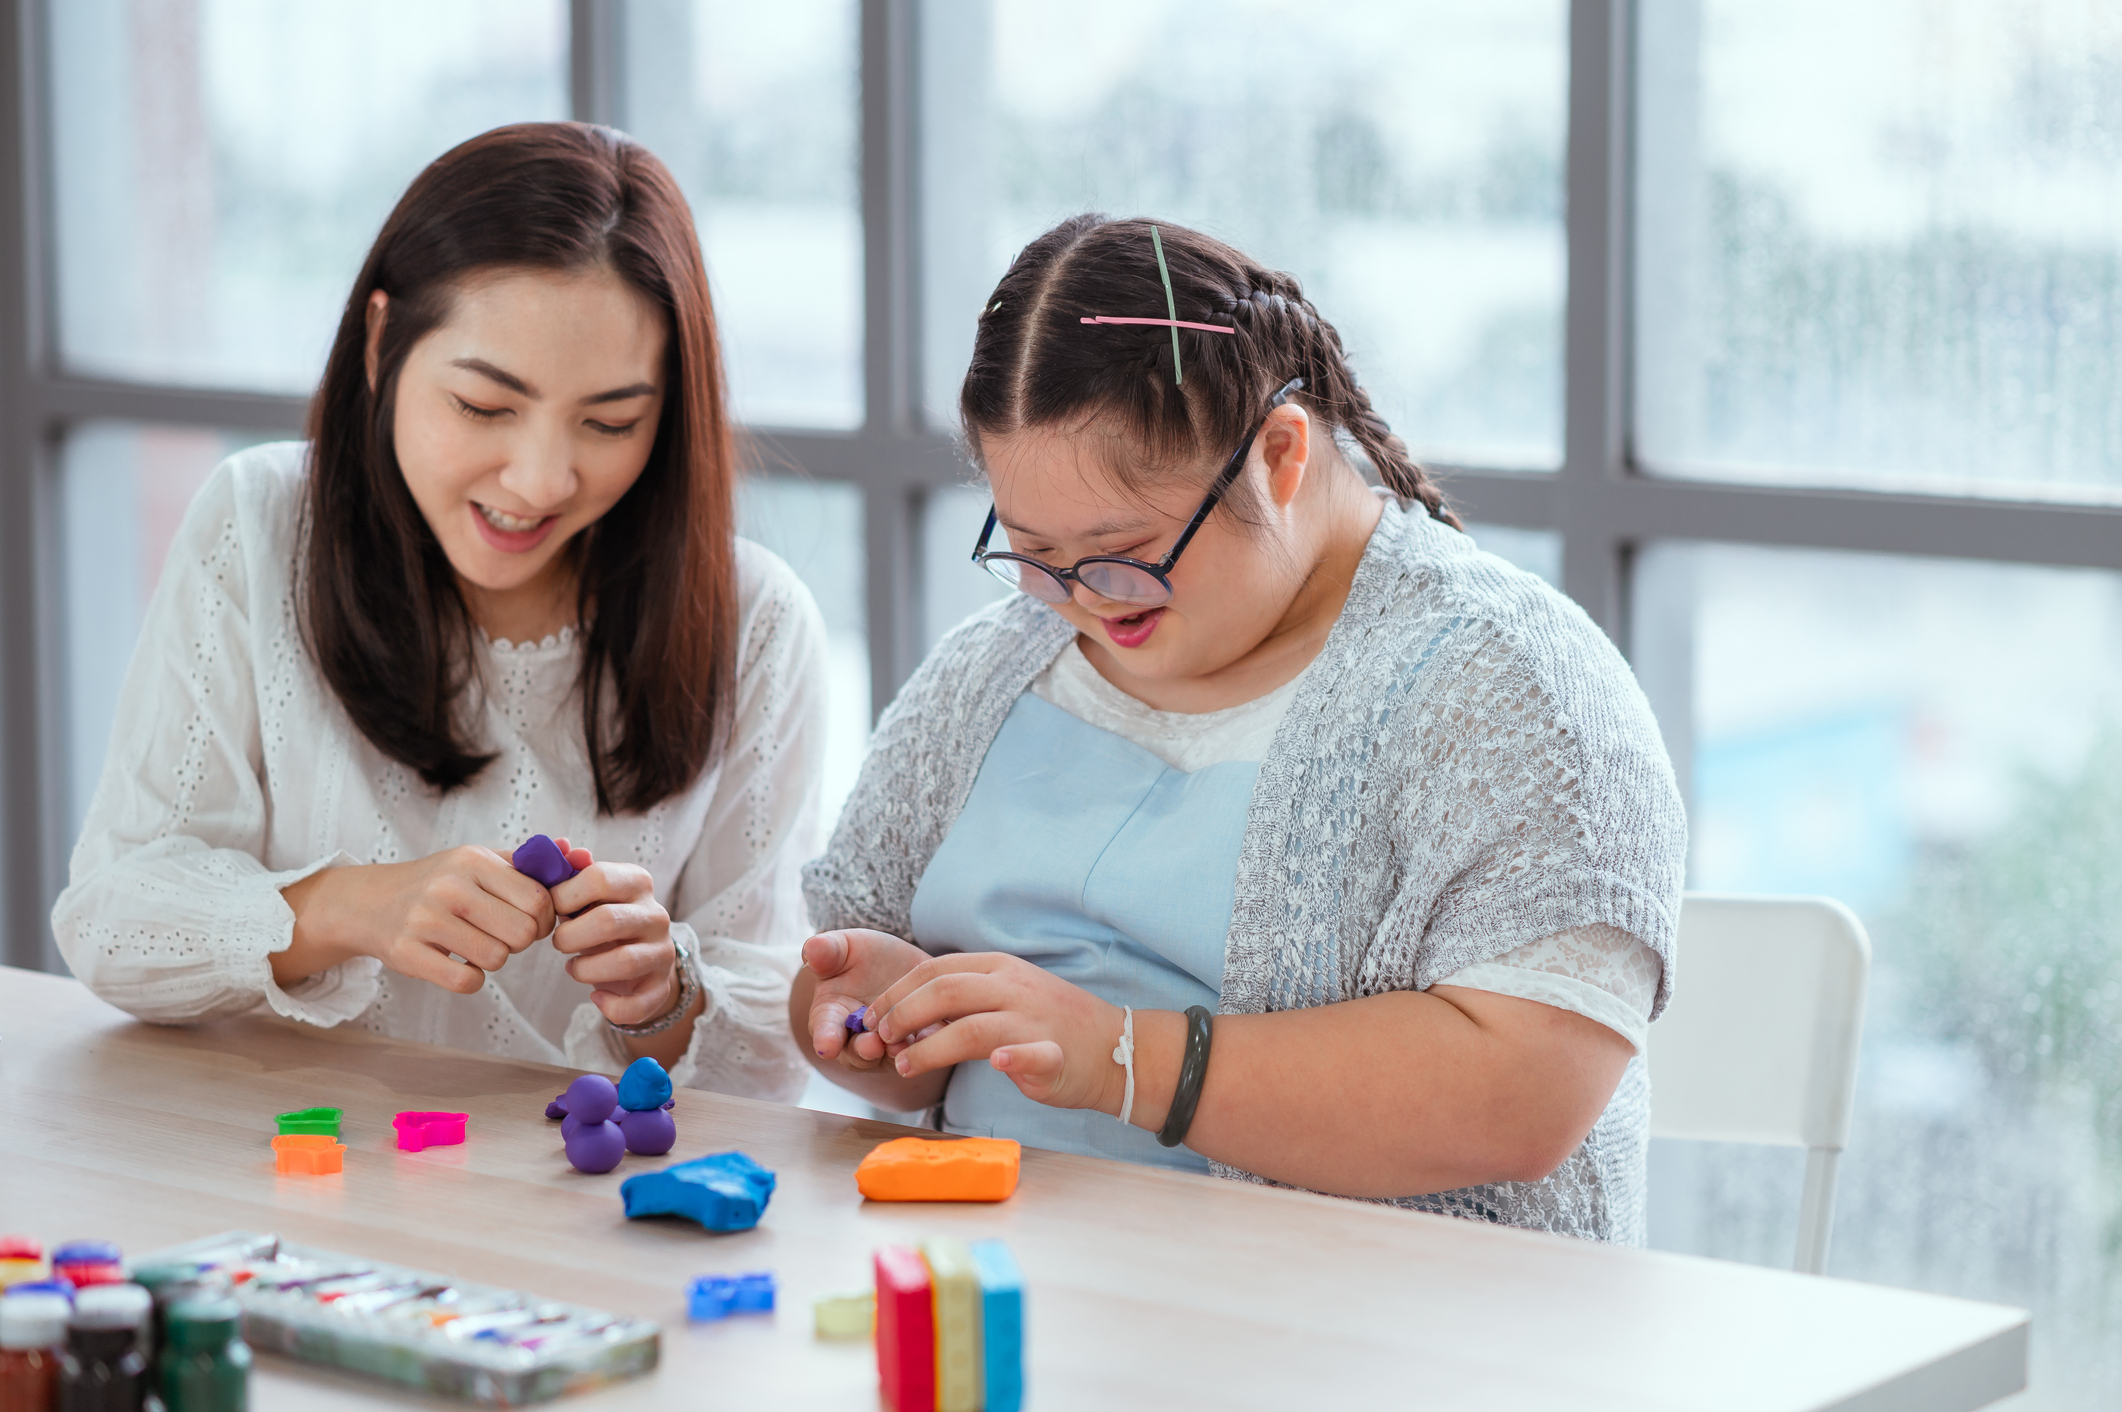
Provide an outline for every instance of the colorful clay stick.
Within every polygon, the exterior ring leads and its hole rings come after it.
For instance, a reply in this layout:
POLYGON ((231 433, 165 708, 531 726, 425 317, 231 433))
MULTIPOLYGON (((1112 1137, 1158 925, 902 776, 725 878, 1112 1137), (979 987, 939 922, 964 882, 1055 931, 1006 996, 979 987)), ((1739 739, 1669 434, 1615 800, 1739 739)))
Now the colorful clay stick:
POLYGON ((873 1330, 875 1314, 875 1296, 873 1290, 860 1293, 821 1297, 813 1301, 815 1337, 828 1340, 854 1340, 870 1338, 873 1330))
POLYGON ((575 876, 577 871, 548 836, 539 833, 514 850, 511 861, 516 870, 551 888, 575 876))
POLYGON ((0 1236, 0 1290, 43 1278, 45 1271, 43 1246, 33 1238, 19 1236, 0 1236))
POLYGON ((343 1110, 335 1107, 313 1107, 276 1115, 277 1132, 282 1135, 303 1134, 324 1135, 339 1138, 343 1110))
POLYGON ((688 1288, 688 1318, 695 1322, 716 1320, 734 1313, 771 1313, 775 1306, 776 1286, 771 1272, 753 1272, 737 1276, 701 1276, 692 1281, 688 1288))
POLYGON ((1021 1148, 1015 1140, 988 1138, 930 1139, 909 1137, 889 1140, 871 1151, 856 1168, 857 1187, 864 1196, 875 1201, 1001 1201, 1012 1195, 1018 1182, 1021 1148))
POLYGON ((981 1317, 981 1294, 970 1252, 962 1240, 939 1238, 925 1241, 920 1250, 929 1268, 932 1286, 936 1340, 936 1412, 980 1412, 984 1382, 981 1317))
POLYGON ((673 1087, 667 1071, 655 1058, 645 1056, 634 1061, 622 1075, 616 1087, 616 1100, 619 1107, 631 1111, 659 1110, 673 1099, 673 1087))
POLYGON ((695 1159, 627 1179, 620 1188, 625 1214, 629 1219, 667 1215, 683 1216, 714 1232, 753 1229, 762 1217, 777 1183, 775 1175, 741 1152, 728 1152, 695 1159))
POLYGON ((1023 1283, 1020 1270, 1004 1242, 992 1239, 972 1243, 969 1250, 977 1275, 981 1294, 984 1374, 984 1396, 986 1412, 1021 1412, 1024 1386, 1023 1359, 1023 1283))
POLYGON ((325 1175, 342 1172, 346 1147, 331 1136, 319 1134, 291 1134, 273 1137, 271 1144, 275 1154, 276 1172, 282 1175, 325 1175))
POLYGON ((874 1256, 876 1307, 876 1348, 882 1397, 892 1412, 935 1412, 935 1341, 932 1287, 927 1265, 915 1250, 902 1246, 879 1247, 874 1256))
POLYGON ((395 1114, 393 1121, 398 1149, 417 1152, 432 1146, 460 1145, 464 1142, 468 1115, 463 1113, 408 1111, 395 1114))
POLYGON ((109 1241, 70 1241, 51 1252, 51 1277, 65 1282, 77 1289, 94 1285, 122 1283, 125 1279, 120 1248, 109 1241))

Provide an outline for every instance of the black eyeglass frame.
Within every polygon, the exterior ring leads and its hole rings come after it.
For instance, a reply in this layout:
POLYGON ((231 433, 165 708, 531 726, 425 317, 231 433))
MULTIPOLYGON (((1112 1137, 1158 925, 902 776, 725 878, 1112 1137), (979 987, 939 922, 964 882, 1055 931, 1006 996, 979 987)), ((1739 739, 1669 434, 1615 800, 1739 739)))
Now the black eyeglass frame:
MULTIPOLYGON (((1148 573, 1163 588, 1163 597, 1151 603, 1127 599, 1109 599, 1144 608, 1158 607, 1170 600, 1174 591, 1168 577, 1179 557, 1242 471, 1254 444, 1268 417, 1306 384, 1301 376, 1288 381, 1270 398, 1267 411, 1226 463, 1187 525, 1167 554, 1156 564, 1123 556, 1105 555, 1086 556, 1070 566, 1058 569, 1032 558, 1009 551, 990 551, 987 546, 999 519, 993 504, 972 554, 972 562, 1001 579, 989 565, 997 560, 1025 565, 1047 576, 1060 588, 1061 598, 1041 602, 1064 603, 1074 597, 1070 582, 1082 582, 1081 571, 1086 565, 1115 564, 1148 573)), ((1036 598, 1020 581, 1011 586, 1036 598)))

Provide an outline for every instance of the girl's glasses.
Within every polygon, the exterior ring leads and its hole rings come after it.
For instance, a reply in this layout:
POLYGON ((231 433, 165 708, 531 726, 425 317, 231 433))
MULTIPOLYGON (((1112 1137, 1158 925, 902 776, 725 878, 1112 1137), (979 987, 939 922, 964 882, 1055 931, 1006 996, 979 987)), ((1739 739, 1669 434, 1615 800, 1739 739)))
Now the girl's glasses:
MULTIPOLYGON (((1156 564, 1119 556, 1089 556, 1066 568, 1054 568, 1035 559, 1005 551, 990 551, 987 546, 998 521, 992 506, 971 558, 1001 582, 1054 606, 1065 603, 1072 598, 1071 581, 1079 583, 1101 598, 1144 610, 1164 605, 1174 596, 1169 575, 1187 545, 1242 471, 1259 431, 1265 424, 1265 415, 1230 458, 1170 551, 1156 564)), ((1297 377, 1281 387, 1269 400, 1269 414, 1306 384, 1297 377)))

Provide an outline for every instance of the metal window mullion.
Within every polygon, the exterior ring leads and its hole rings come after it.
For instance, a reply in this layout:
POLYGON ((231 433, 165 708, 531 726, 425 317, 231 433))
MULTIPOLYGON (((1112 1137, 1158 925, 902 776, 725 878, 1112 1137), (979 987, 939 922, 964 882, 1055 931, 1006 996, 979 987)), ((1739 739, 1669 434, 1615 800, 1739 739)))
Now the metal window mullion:
MULTIPOLYGON (((913 0, 862 0, 860 16, 861 197, 863 222, 865 293, 863 447, 877 452, 919 442, 919 287, 916 140, 916 12, 913 0)), ((872 714, 879 713, 918 663, 921 616, 921 488, 917 481, 887 472, 858 475, 865 488, 865 606, 869 640, 872 714)))
POLYGON ((569 0, 569 113, 577 121, 616 126, 622 123, 621 19, 617 0, 569 0))
POLYGON ((1558 528, 1562 536, 1563 587, 1616 642, 1626 646, 1626 533, 1610 513, 1609 499, 1625 473, 1626 416, 1628 0, 1572 0, 1569 21, 1569 88, 1566 181, 1567 292, 1564 339, 1564 462, 1557 476, 1558 528))

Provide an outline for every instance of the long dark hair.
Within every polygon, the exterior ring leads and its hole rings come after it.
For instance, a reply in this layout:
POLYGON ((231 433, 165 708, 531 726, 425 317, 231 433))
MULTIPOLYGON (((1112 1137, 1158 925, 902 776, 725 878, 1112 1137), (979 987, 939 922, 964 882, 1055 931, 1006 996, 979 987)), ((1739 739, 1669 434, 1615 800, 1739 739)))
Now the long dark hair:
MULTIPOLYGON (((1294 276, 1266 268, 1221 241, 1186 227, 1144 219, 1114 220, 1088 213, 1063 222, 1025 247, 998 284, 982 314, 959 404, 964 427, 976 457, 983 437, 1101 416, 1117 426, 1132 453, 1109 458, 1109 468, 1123 488, 1141 490, 1148 480, 1193 463, 1208 475, 1262 417, 1268 398, 1292 377, 1305 379, 1297 399, 1326 424, 1349 433, 1387 488, 1456 528, 1463 527, 1438 488, 1371 403, 1349 363, 1339 335, 1304 295, 1294 276), (1233 328, 1234 336, 1181 329, 1183 383, 1175 377, 1171 328, 1152 325, 1084 325, 1086 316, 1159 317, 1168 306, 1150 229, 1157 226, 1179 320, 1233 328)), ((1233 508, 1246 506, 1242 484, 1233 488, 1233 508)))
POLYGON ((580 685, 584 740, 600 812, 640 811, 690 786, 720 747, 734 692, 737 585, 732 520, 733 447, 707 281, 688 207, 670 172, 641 145, 607 128, 575 123, 529 123, 496 128, 444 153, 413 181, 385 223, 351 291, 308 422, 311 446, 300 607, 305 643, 356 727, 380 750, 444 793, 468 782, 495 758, 468 735, 472 718, 461 705, 472 676, 471 624, 452 569, 405 483, 392 441, 396 381, 410 349, 445 318, 461 282, 480 270, 609 268, 662 311, 667 324, 666 395, 651 454, 638 480, 611 509, 570 543, 585 650, 580 685), (390 298, 372 393, 365 363, 369 296, 380 289, 390 298))

